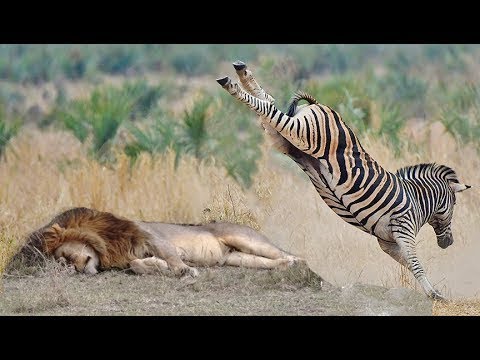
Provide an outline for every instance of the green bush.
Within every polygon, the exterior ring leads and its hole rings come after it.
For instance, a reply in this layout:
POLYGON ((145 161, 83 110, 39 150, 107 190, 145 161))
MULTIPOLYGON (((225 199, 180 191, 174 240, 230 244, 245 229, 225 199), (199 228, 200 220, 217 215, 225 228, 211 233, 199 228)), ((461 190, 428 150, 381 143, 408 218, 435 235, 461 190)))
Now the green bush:
POLYGON ((359 133, 364 132, 368 129, 367 111, 358 106, 358 99, 350 95, 349 91, 345 89, 345 101, 339 104, 338 111, 343 119, 354 131, 359 133))
POLYGON ((463 113, 453 110, 448 110, 443 113, 441 118, 442 122, 448 131, 454 135, 458 139, 465 143, 467 143, 473 140, 480 135, 478 129, 479 129, 478 124, 475 124, 471 116, 465 113, 463 113))
POLYGON ((91 139, 91 154, 101 159, 105 159, 119 127, 131 114, 133 106, 133 100, 125 92, 112 87, 107 87, 102 89, 95 89, 88 100, 75 100, 68 103, 64 106, 63 110, 59 111, 58 116, 66 128, 71 131, 76 138, 82 142, 91 139))
POLYGON ((448 95, 447 93, 446 103, 448 103, 450 108, 452 108, 462 112, 467 111, 473 107, 477 106, 479 101, 480 95, 480 88, 471 82, 466 82, 455 87, 450 92, 451 84, 446 84, 448 95))
POLYGON ((16 89, 14 85, 8 84, 3 84, 0 88, 0 103, 3 108, 4 116, 19 115, 21 114, 25 104, 26 97, 20 90, 16 89))
POLYGON ((153 155, 163 152, 170 148, 176 152, 176 161, 188 153, 205 162, 215 159, 215 164, 225 167, 229 175, 236 179, 242 186, 250 186, 252 177, 256 170, 256 161, 260 153, 259 147, 262 137, 261 131, 254 129, 253 117, 244 112, 244 108, 234 102, 222 92, 218 95, 219 101, 214 102, 212 97, 206 95, 195 100, 191 107, 185 110, 183 118, 179 121, 167 114, 158 110, 152 114, 151 121, 134 124, 130 122, 126 123, 126 127, 132 136, 133 140, 125 146, 125 152, 134 162, 140 153, 147 152, 153 155))
POLYGON ((176 72, 185 74, 189 76, 198 75, 202 75, 207 72, 210 72, 213 68, 213 63, 206 52, 200 49, 196 49, 191 47, 187 47, 183 50, 178 51, 172 55, 171 59, 171 63, 176 72))
POLYGON ((437 105, 440 110, 440 119, 446 128, 455 138, 463 143, 474 143, 480 151, 480 97, 480 87, 469 81, 446 84, 445 83, 437 94, 437 98, 439 102, 437 105))
POLYGON ((427 44, 422 47, 422 53, 429 62, 435 64, 440 65, 451 71, 462 71, 466 69, 466 64, 463 55, 466 53, 472 52, 473 48, 467 44, 427 44))
POLYGON ((124 74, 130 70, 138 70, 138 63, 139 53, 136 47, 132 46, 118 45, 103 45, 104 49, 98 61, 98 69, 103 72, 113 74, 124 74))
POLYGON ((95 89, 88 100, 79 100, 67 101, 63 87, 58 87, 58 93, 55 106, 51 112, 40 121, 40 127, 45 127, 54 124, 60 124, 70 130, 76 138, 83 142, 92 139, 92 154, 102 157, 104 152, 107 152, 118 129, 125 119, 129 118, 133 120, 146 118, 154 108, 159 98, 168 91, 168 84, 162 84, 155 86, 151 86, 144 79, 133 82, 126 82, 121 88, 107 87, 95 89))
POLYGON ((132 136, 134 140, 127 144, 124 149, 126 155, 130 157, 133 163, 142 152, 146 152, 153 156, 156 154, 165 152, 167 149, 172 148, 177 155, 177 162, 181 152, 180 144, 178 142, 178 135, 179 127, 177 123, 168 119, 167 115, 157 111, 152 117, 152 121, 141 124, 134 124, 131 122, 126 122, 125 126, 132 136))
POLYGON ((455 138, 463 143, 473 143, 480 151, 480 113, 477 108, 472 108, 467 112, 459 111, 455 109, 448 109, 444 108, 440 118, 446 128, 455 138))
MULTIPOLYGON (((391 144, 395 155, 398 156, 401 154, 402 145, 402 141, 400 136, 400 132, 405 124, 404 119, 401 115, 401 111, 399 107, 395 105, 389 105, 387 106, 383 105, 380 110, 381 124, 378 134, 386 139, 389 144, 391 144)), ((404 140, 407 141, 408 139, 404 140)))
POLYGON ((70 50, 66 50, 65 56, 62 60, 61 67, 65 77, 74 80, 83 78, 87 71, 89 63, 89 55, 85 52, 78 48, 74 48, 70 50))
POLYGON ((407 72, 390 70, 385 76, 371 79, 371 92, 378 101, 385 104, 395 103, 399 105, 404 116, 407 117, 416 117, 425 115, 427 105, 427 95, 429 88, 429 84, 427 81, 415 76, 405 73, 407 72))
POLYGON ((295 69, 290 58, 286 57, 282 59, 270 56, 261 57, 261 61, 258 67, 255 71, 256 77, 261 85, 265 86, 264 90, 275 98, 275 103, 278 108, 283 109, 287 108, 295 91, 301 89, 301 80, 295 80, 295 69))
POLYGON ((12 81, 38 84, 47 81, 55 80, 57 78, 64 77, 72 79, 77 79, 83 77, 89 67, 91 60, 95 58, 94 54, 89 50, 89 45, 59 45, 55 44, 51 45, 36 44, 32 45, 16 45, 11 44, 0 46, 0 78, 7 79, 12 81))
POLYGON ((127 124, 127 128, 135 139, 125 147, 126 154, 134 159, 143 151, 153 154, 159 152, 163 152, 168 148, 172 148, 176 151, 178 158, 184 154, 191 154, 199 159, 206 159, 210 154, 210 150, 205 146, 210 136, 207 129, 209 118, 207 111, 212 103, 212 97, 201 97, 195 101, 190 109, 185 110, 184 115, 181 122, 173 120, 164 113, 159 111, 155 114, 154 119, 148 126, 135 125, 131 123, 127 124))
MULTIPOLYGON (((163 71, 173 79, 171 84, 150 85, 146 80, 130 81, 117 91, 115 96, 126 100, 128 116, 132 122, 129 126, 134 140, 138 136, 139 144, 128 148, 132 155, 145 151, 154 153, 162 150, 164 146, 176 146, 179 154, 189 153, 202 158, 214 157, 242 182, 247 183, 249 175, 255 171, 255 154, 261 132, 252 128, 252 117, 230 104, 231 100, 218 96, 223 112, 214 101, 206 109, 202 120, 200 104, 190 108, 176 120, 166 113, 155 112, 158 104, 168 107, 170 101, 187 91, 171 91, 171 87, 190 89, 190 85, 177 81, 176 73, 190 77, 211 76, 212 84, 231 61, 239 59, 251 66, 260 82, 276 99, 277 106, 285 111, 295 90, 309 91, 320 102, 340 112, 346 123, 359 132, 369 131, 371 122, 371 104, 376 103, 382 119, 381 128, 373 134, 389 138, 396 147, 399 130, 407 119, 413 117, 442 120, 452 134, 463 141, 480 144, 478 133, 478 88, 473 81, 476 69, 475 60, 480 54, 480 46, 476 44, 112 44, 59 44, 47 45, 9 44, 0 46, 0 78, 8 81, 37 83, 65 78, 73 80, 102 80, 95 76, 99 72, 118 75, 141 74, 145 71, 163 71), (150 129, 143 126, 157 116, 159 124, 150 129), (226 115, 235 121, 224 130, 226 115), (145 136, 132 129, 133 123, 145 136), (168 140, 173 133, 177 139, 168 140), (228 146, 225 139, 234 143, 228 146)), ((52 113, 42 120, 41 127, 58 122, 69 127, 79 139, 92 142, 92 154, 110 146, 120 123, 108 119, 109 125, 93 125, 98 120, 88 120, 78 123, 71 119, 97 116, 71 101, 60 93, 52 113)), ((16 85, 4 82, 0 95, 5 105, 6 116, 20 115, 27 110, 16 85), (12 85, 12 92, 4 90, 12 85)), ((100 113, 108 113, 106 104, 95 106, 92 101, 87 107, 97 106, 100 113)), ((113 99, 110 106, 120 106, 113 99)))
POLYGON ((326 105, 337 111, 345 122, 356 132, 362 132, 367 130, 371 120, 370 107, 371 98, 365 88, 365 86, 361 78, 356 78, 349 74, 345 74, 340 76, 336 76, 327 81, 320 83, 317 81, 310 81, 305 84, 305 90, 316 98, 316 100, 322 104, 326 105))
POLYGON ((154 70, 172 69, 177 72, 188 75, 212 74, 215 70, 215 64, 234 61, 238 59, 248 63, 257 62, 266 56, 282 59, 290 58, 295 62, 297 69, 291 80, 307 79, 316 74, 341 74, 354 71, 358 72, 370 66, 385 64, 391 70, 405 73, 416 69, 421 71, 424 63, 433 64, 443 71, 463 72, 470 66, 469 58, 474 59, 478 56, 479 46, 475 44, 48 44, 9 44, 0 46, 0 78, 16 81, 37 83, 63 77, 71 79, 80 79, 97 71, 110 74, 128 74, 154 70))
POLYGON ((221 93, 216 95, 217 103, 209 125, 208 133, 210 134, 209 142, 212 155, 216 158, 217 162, 226 169, 228 174, 232 177, 241 185, 249 188, 252 184, 252 178, 257 169, 257 161, 261 155, 260 145, 263 139, 262 131, 257 127, 255 115, 245 110, 245 105, 231 99, 231 95, 222 90, 221 93))
POLYGON ((212 102, 212 98, 208 97, 203 97, 196 101, 195 101, 191 109, 185 110, 182 122, 182 133, 180 142, 185 152, 194 154, 196 158, 201 159, 204 153, 202 151, 208 138, 207 127, 207 123, 208 119, 207 115, 207 111, 212 102))
POLYGON ((18 132, 21 126, 20 120, 13 120, 7 119, 3 104, 0 102, 0 160, 4 156, 5 150, 7 146, 10 141, 18 132))
POLYGON ((132 117, 137 118, 145 118, 155 106, 160 97, 161 97, 167 92, 170 85, 165 83, 155 86, 149 85, 146 80, 138 80, 134 82, 128 82, 123 85, 122 89, 125 93, 125 95, 131 98, 133 103, 132 113, 132 117))

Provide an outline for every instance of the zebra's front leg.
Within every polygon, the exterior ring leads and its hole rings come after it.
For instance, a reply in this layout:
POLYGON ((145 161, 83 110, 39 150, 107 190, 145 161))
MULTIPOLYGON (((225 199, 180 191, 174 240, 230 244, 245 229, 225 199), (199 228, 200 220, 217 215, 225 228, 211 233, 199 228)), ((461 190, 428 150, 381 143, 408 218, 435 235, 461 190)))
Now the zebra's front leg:
POLYGON ((431 284, 427 278, 424 270, 416 254, 416 251, 413 238, 408 243, 403 239, 398 239, 395 241, 386 241, 377 238, 379 244, 382 250, 389 255, 400 264, 408 268, 422 287, 427 296, 435 300, 446 300, 431 284))

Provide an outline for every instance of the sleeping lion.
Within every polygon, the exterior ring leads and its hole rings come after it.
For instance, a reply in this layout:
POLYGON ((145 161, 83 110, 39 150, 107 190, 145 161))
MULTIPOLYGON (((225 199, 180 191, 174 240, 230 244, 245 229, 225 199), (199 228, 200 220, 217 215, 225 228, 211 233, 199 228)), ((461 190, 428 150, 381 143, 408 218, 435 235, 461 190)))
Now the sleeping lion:
POLYGON ((132 221, 110 213, 82 207, 78 207, 66 211, 56 216, 46 225, 30 234, 25 244, 18 255, 28 257, 37 252, 52 256, 57 260, 74 266, 76 271, 88 274, 95 274, 99 271, 111 269, 129 269, 138 274, 172 271, 176 276, 190 275, 194 277, 198 275, 198 270, 193 266, 209 266, 226 265, 265 269, 290 266, 304 260, 288 253, 275 246, 263 235, 248 226, 222 222, 216 222, 199 225, 171 224, 158 222, 132 221))

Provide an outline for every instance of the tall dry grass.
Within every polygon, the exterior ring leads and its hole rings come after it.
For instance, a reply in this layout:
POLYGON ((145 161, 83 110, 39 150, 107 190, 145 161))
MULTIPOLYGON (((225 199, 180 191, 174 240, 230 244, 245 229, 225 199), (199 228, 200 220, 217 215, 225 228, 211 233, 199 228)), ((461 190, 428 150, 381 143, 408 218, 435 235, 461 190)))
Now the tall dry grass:
MULTIPOLYGON (((194 223, 213 219, 244 223, 260 230, 274 242, 286 250, 306 258, 312 268, 328 281, 338 285, 360 282, 394 287, 399 286, 418 288, 413 277, 382 251, 373 237, 345 223, 325 205, 300 169, 288 158, 264 149, 259 156, 259 170, 250 189, 243 189, 225 173, 223 168, 205 164, 192 157, 183 157, 175 171, 173 152, 153 158, 143 154, 132 169, 128 159, 119 154, 117 163, 108 168, 86 157, 87 149, 67 132, 41 132, 26 127, 7 149, 6 158, 0 162, 0 273, 26 234, 47 222, 58 212, 74 206, 85 206, 113 212, 129 218, 169 222, 194 223)), ((433 161, 453 167, 464 182, 473 186, 468 192, 458 194, 453 223, 455 242, 449 249, 443 250, 438 248, 432 227, 425 226, 418 236, 418 254, 435 286, 449 297, 477 297, 480 289, 480 264, 478 260, 480 227, 478 206, 480 199, 480 159, 474 150, 453 145, 445 147, 438 137, 439 143, 427 146, 422 154, 413 151, 405 153, 403 159, 397 159, 386 144, 368 137, 362 137, 362 143, 372 156, 388 170, 393 171, 402 166, 422 162, 433 161)))

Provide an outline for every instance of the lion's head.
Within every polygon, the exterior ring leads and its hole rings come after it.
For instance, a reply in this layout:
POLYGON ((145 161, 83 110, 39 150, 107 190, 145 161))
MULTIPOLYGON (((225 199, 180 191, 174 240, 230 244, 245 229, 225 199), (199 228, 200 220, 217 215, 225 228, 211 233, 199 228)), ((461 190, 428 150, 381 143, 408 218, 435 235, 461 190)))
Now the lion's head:
POLYGON ((152 251, 148 242, 150 235, 142 230, 132 221, 114 215, 108 212, 103 212, 92 209, 78 207, 63 212, 54 217, 48 224, 30 234, 25 244, 15 256, 23 263, 36 263, 38 259, 43 260, 45 255, 68 260, 74 258, 66 256, 76 254, 77 258, 76 268, 91 272, 95 269, 128 268, 130 261, 147 256, 151 256, 152 251))
POLYGON ((78 272, 89 274, 97 274, 100 263, 99 255, 106 253, 105 241, 96 234, 86 229, 73 228, 69 229, 62 228, 59 224, 55 223, 50 227, 44 230, 43 234, 44 240, 44 252, 50 255, 53 255, 56 260, 73 265, 78 272))

